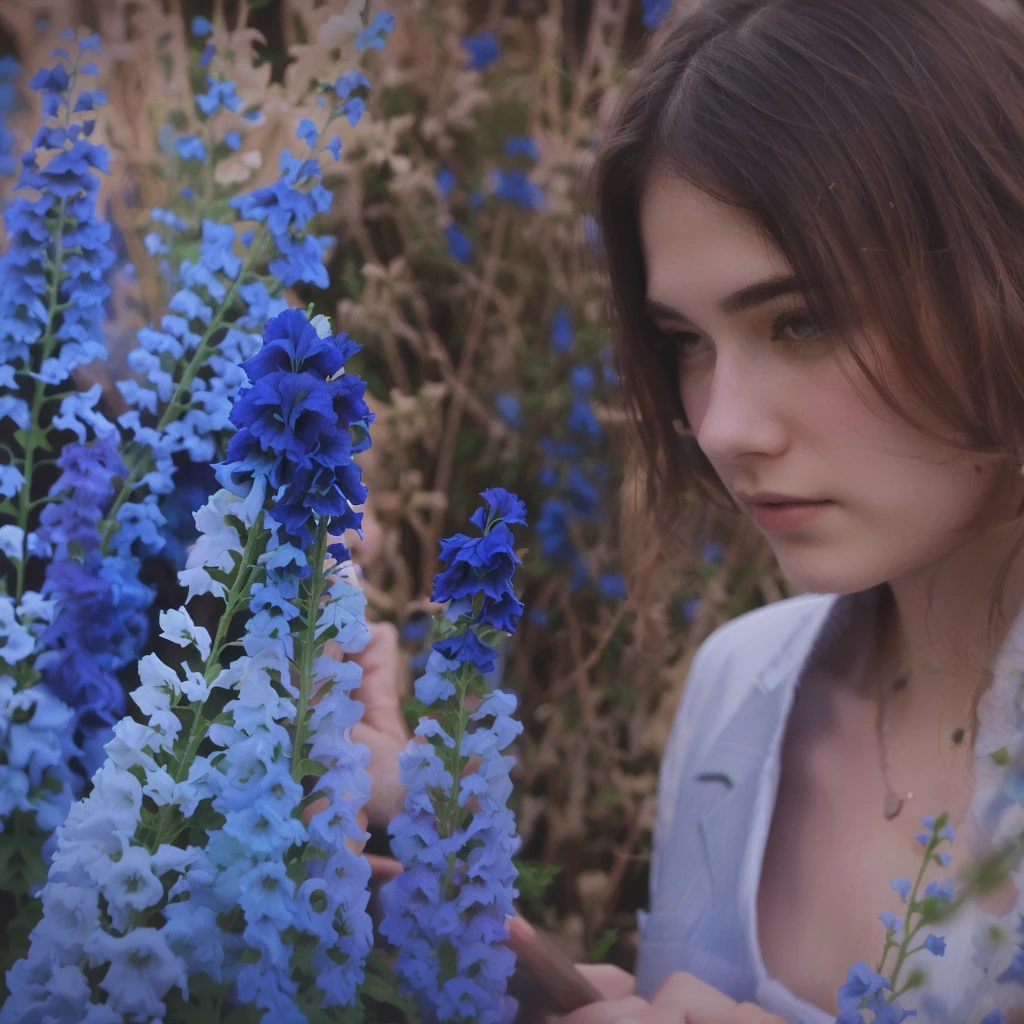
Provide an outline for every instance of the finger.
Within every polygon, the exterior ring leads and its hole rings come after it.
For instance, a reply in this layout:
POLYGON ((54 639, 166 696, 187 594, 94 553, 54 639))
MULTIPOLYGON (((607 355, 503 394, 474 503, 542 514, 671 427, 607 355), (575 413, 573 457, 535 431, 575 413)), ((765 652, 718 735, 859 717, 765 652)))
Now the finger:
POLYGON ((365 708, 364 721, 373 727, 399 733, 403 738, 407 738, 407 730, 401 710, 399 683, 401 668, 398 645, 398 632, 391 622, 378 622, 369 624, 371 639, 363 651, 348 657, 362 668, 362 676, 359 687, 352 692, 353 699, 361 701, 365 708))
POLYGON ((767 1012, 762 1008, 750 1003, 741 1003, 738 1007, 739 1015, 737 1021, 741 1024, 787 1024, 784 1018, 767 1012))
POLYGON ((635 990, 636 980, 633 975, 614 965, 602 964, 577 964, 576 969, 588 979, 602 994, 607 1000, 620 999, 633 995, 635 990))
POLYGON ((665 981, 652 998, 652 1005, 683 1013, 680 1020, 688 1024, 771 1024, 773 1018, 762 1009, 751 1003, 738 1004, 732 999, 718 990, 689 974, 682 972, 673 972, 665 981))
POLYGON ((677 1016, 674 1020, 661 1011, 662 1021, 652 1015, 652 1008, 650 1004, 636 996, 629 996, 624 999, 595 1003, 557 1019, 559 1024, 621 1024, 631 1018, 643 1024, 681 1024, 677 1016))

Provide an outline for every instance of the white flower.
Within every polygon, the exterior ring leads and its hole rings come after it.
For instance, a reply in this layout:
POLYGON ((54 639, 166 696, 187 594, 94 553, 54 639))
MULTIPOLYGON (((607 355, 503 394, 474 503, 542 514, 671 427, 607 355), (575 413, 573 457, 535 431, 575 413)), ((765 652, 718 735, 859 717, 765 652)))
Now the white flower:
POLYGON ((187 670, 185 679, 181 683, 181 690, 190 702, 205 702, 213 686, 217 685, 217 678, 211 683, 207 682, 203 673, 193 670, 187 670))
POLYGON ((18 527, 10 524, 0 527, 0 551, 11 560, 22 558, 23 553, 24 531, 18 527))
POLYGON ((147 748, 155 735, 155 731, 149 726, 126 717, 113 727, 114 738, 107 742, 103 748, 112 762, 120 768, 127 769, 139 765, 147 769, 156 768, 156 762, 147 748))
POLYGON ((33 652, 35 644, 33 636, 16 620, 14 602, 10 597, 4 596, 0 598, 0 637, 5 641, 0 648, 0 658, 12 666, 27 657, 33 652))
POLYGON ((163 767, 155 766, 147 772, 147 781, 143 789, 143 793, 151 798, 160 806, 172 803, 175 784, 171 775, 163 767))
MULTIPOLYGON (((23 595, 20 603, 17 608, 17 613, 21 621, 30 620, 39 620, 48 623, 52 620, 55 607, 55 601, 42 598, 41 594, 36 591, 26 591, 23 595)), ((0 533, 7 528, 2 526, 0 533)))
POLYGON ((196 626, 185 608, 160 611, 159 620, 162 637, 183 647, 194 643, 204 661, 209 657, 211 649, 211 639, 206 627, 196 626))
POLYGON ((322 339, 331 336, 332 332, 331 322, 329 318, 322 314, 318 314, 309 321, 311 326, 315 329, 318 337, 322 339))

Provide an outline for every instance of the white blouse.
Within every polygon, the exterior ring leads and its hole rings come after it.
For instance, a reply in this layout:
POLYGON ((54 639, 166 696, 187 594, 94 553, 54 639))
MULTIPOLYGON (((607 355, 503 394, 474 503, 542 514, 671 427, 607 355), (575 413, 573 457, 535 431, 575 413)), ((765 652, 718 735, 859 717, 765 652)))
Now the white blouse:
MULTIPOLYGON (((832 1024, 833 1015, 798 997, 767 973, 759 946, 756 905, 763 860, 779 784, 782 743, 798 682, 810 657, 850 630, 864 631, 864 650, 871 644, 879 587, 853 595, 807 595, 760 609, 731 622, 707 639, 694 662, 663 762, 652 860, 651 905, 659 911, 642 917, 637 991, 649 997, 670 970, 687 970, 738 999, 749 1000, 795 1024, 832 1024), (709 891, 702 892, 697 859, 686 851, 701 849, 712 862, 719 859, 708 845, 734 846, 741 845, 731 880, 712 868, 703 879, 709 891), (735 794, 707 808, 706 783, 723 775, 735 770, 735 794), (755 722, 763 722, 778 707, 771 729, 761 732, 755 722), (763 705, 743 715, 754 691, 763 705), (748 788, 743 781, 747 763, 756 765, 748 788)), ((1024 1008, 1024 985, 994 981, 1010 965, 1015 946, 989 940, 993 924, 1016 941, 1024 907, 1024 864, 1011 874, 1021 896, 1010 912, 997 917, 968 904, 947 924, 928 928, 947 940, 941 959, 923 949, 906 960, 905 973, 917 964, 929 973, 927 985, 902 996, 903 1009, 916 1009, 918 1024, 977 1024, 990 1012, 1024 1008)), ((959 865, 979 851, 980 835, 1000 839, 1024 831, 1024 808, 1001 792, 1005 772, 989 756, 1001 748, 1024 749, 1024 614, 1022 608, 996 660, 992 684, 980 702, 974 750, 974 788, 966 821, 952 850, 959 865)))

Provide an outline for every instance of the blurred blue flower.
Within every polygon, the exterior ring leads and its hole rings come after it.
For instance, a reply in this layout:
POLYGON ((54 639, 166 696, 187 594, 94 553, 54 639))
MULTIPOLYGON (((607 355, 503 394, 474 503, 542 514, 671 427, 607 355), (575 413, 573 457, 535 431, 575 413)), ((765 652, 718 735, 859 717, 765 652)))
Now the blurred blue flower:
POLYGON ((381 50, 385 44, 385 36, 394 29, 395 21, 394 16, 388 12, 382 11, 376 14, 372 23, 355 35, 355 46, 358 53, 370 48, 381 50))
POLYGON ((645 28, 650 29, 656 28, 670 12, 672 7, 672 0, 642 0, 643 8, 643 12, 642 21, 645 28))
POLYGON ((495 169, 490 170, 489 175, 492 192, 496 198, 514 203, 524 209, 543 210, 547 204, 547 198, 542 188, 529 180, 523 171, 495 169))
POLYGON ((552 318, 550 329, 550 347, 559 354, 567 354, 572 350, 574 337, 573 328, 566 309, 564 305, 560 305, 552 318))
POLYGON ((496 410, 503 421, 510 427, 514 429, 520 429, 523 425, 523 418, 521 406, 518 396, 510 392, 505 392, 496 396, 494 402, 496 410))
POLYGON ((446 200, 448 199, 456 181, 456 177, 453 171, 447 167, 443 167, 436 173, 436 180, 438 188, 442 198, 446 200))
POLYGON ((628 595, 623 576, 619 573, 613 573, 607 572, 601 574, 598 580, 598 588, 601 595, 607 598, 626 599, 628 595))
POLYGON ((702 547, 701 557, 702 561, 708 564, 718 564, 722 559, 724 552, 724 546, 721 542, 713 541, 709 541, 702 547))
POLYGON ((470 56, 470 68, 474 70, 483 70, 499 57, 499 45, 493 32, 488 31, 463 39, 461 44, 470 56))
POLYGON ((467 263, 471 257, 473 249, 472 241, 463 233, 459 227, 452 222, 447 225, 443 230, 447 242, 449 254, 462 263, 467 263))
POLYGON ((506 140, 504 144, 504 151, 507 156, 511 156, 522 155, 534 160, 538 159, 539 154, 535 141, 529 137, 519 136, 521 137, 511 137, 506 140))

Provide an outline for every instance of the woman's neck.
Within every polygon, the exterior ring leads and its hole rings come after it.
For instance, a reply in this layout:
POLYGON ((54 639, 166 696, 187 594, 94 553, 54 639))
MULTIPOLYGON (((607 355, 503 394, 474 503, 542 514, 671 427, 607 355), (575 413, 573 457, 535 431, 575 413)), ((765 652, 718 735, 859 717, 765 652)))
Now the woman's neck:
POLYGON ((969 708, 988 681, 993 662, 1024 602, 1024 552, 1010 564, 1001 593, 996 586, 1017 542, 1024 536, 1024 528, 1017 520, 984 532, 926 569, 891 580, 881 608, 878 647, 878 661, 896 674, 905 673, 914 683, 914 691, 923 698, 918 711, 925 715, 924 706, 949 706, 960 703, 969 708), (988 616, 995 600, 991 625, 988 616))

